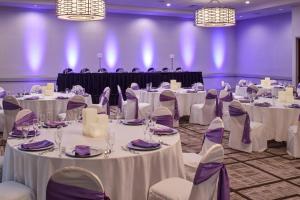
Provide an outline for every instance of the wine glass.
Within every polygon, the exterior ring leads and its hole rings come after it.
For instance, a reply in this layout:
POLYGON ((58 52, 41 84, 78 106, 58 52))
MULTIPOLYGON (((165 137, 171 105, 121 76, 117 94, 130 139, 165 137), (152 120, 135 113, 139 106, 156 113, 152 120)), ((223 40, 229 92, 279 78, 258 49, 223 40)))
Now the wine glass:
POLYGON ((61 146, 63 133, 62 128, 62 126, 58 126, 56 130, 55 137, 54 139, 55 143, 58 147, 59 153, 59 157, 61 157, 61 146))
POLYGON ((25 143, 27 143, 27 139, 29 132, 29 125, 30 127, 29 123, 25 122, 23 123, 22 123, 21 127, 24 139, 25 139, 25 143))
POLYGON ((121 114, 121 109, 119 108, 117 108, 116 117, 117 123, 120 124, 121 114))
POLYGON ((36 138, 39 127, 39 121, 37 119, 33 119, 33 126, 34 132, 34 136, 33 140, 35 140, 35 138, 36 138))

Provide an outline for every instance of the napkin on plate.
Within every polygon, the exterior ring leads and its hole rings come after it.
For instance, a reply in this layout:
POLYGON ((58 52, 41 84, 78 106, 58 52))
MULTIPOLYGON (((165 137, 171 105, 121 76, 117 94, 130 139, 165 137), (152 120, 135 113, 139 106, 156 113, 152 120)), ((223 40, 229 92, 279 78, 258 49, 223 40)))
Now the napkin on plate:
POLYGON ((195 90, 188 90, 185 92, 190 93, 197 93, 197 91, 195 90))
POLYGON ((156 128, 151 128, 151 129, 154 133, 156 135, 165 135, 170 134, 174 132, 174 129, 167 127, 160 127, 156 128))
POLYGON ((147 92, 158 92, 158 90, 156 89, 149 89, 151 90, 147 90, 147 92))
POLYGON ((91 154, 90 151, 90 146, 82 145, 76 145, 75 148, 75 156, 80 156, 78 157, 83 156, 89 156, 91 154))
POLYGON ((40 98, 37 96, 33 96, 29 97, 26 97, 25 100, 38 100, 40 98))
POLYGON ((291 105, 287 107, 292 108, 298 108, 299 110, 300 106, 299 104, 291 104, 291 105))
POLYGON ((65 122, 55 121, 47 121, 46 123, 45 121, 45 126, 51 128, 57 128, 59 126, 66 126, 65 122))
POLYGON ((145 121, 142 119, 136 119, 132 120, 125 120, 124 122, 125 124, 136 125, 141 124, 145 121))
POLYGON ((36 142, 25 144, 21 144, 21 148, 25 150, 36 150, 49 147, 55 144, 52 144, 54 143, 48 140, 43 140, 41 141, 36 142))
POLYGON ((262 102, 264 103, 256 103, 253 105, 260 107, 270 107, 271 105, 271 104, 267 102, 262 102))
POLYGON ((160 146, 160 144, 158 143, 150 143, 140 139, 136 139, 138 140, 133 140, 131 143, 132 145, 137 147, 144 148, 156 148, 160 146))
MULTIPOLYGON (((12 137, 23 137, 24 135, 23 136, 23 131, 19 130, 13 130, 11 134, 12 137)), ((33 137, 35 133, 34 129, 33 131, 32 129, 30 132, 29 130, 28 137, 33 137)))
POLYGON ((58 96, 57 99, 61 99, 61 100, 65 99, 69 99, 69 97, 63 96, 58 96))
POLYGON ((242 103, 250 103, 250 100, 248 99, 240 99, 238 100, 242 103))

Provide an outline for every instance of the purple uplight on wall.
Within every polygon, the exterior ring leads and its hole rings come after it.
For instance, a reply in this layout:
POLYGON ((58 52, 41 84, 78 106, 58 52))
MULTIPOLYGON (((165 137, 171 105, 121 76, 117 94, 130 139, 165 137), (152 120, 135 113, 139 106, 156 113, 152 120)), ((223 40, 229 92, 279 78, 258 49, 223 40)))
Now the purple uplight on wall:
POLYGON ((194 36, 195 31, 191 30, 191 29, 195 28, 191 22, 187 22, 183 24, 180 30, 180 48, 182 57, 186 68, 189 69, 192 67, 194 60, 196 44, 195 34, 194 36))
POLYGON ((65 51, 66 56, 68 65, 67 67, 69 67, 73 69, 75 69, 76 66, 78 61, 79 53, 79 46, 78 39, 74 30, 73 32, 72 30, 73 29, 69 30, 66 40, 66 44, 65 51))
POLYGON ((24 21, 29 22, 25 24, 25 49, 27 61, 30 67, 33 72, 37 72, 41 66, 43 59, 45 50, 46 34, 45 27, 45 22, 42 15, 38 13, 30 12, 31 13, 27 13, 24 17, 28 19, 24 20, 24 21))
POLYGON ((118 48, 116 35, 110 32, 107 37, 106 39, 105 50, 105 56, 106 62, 108 67, 112 69, 116 67, 117 60, 118 56, 118 48))
POLYGON ((153 40, 150 34, 151 33, 145 33, 145 35, 142 42, 142 51, 143 61, 144 65, 146 68, 147 69, 153 65, 154 53, 154 47, 153 40))
POLYGON ((212 31, 212 50, 213 58, 215 66, 217 69, 221 69, 223 65, 225 58, 226 40, 225 42, 224 30, 221 28, 214 28, 212 31))

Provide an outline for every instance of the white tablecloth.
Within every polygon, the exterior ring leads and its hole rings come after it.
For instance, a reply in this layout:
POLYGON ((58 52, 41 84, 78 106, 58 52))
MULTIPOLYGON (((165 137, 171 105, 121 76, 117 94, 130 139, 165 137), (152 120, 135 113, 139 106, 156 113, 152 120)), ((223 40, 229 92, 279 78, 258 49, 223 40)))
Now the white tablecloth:
MULTIPOLYGON (((292 125, 298 125, 298 117, 300 113, 300 109, 286 107, 291 104, 280 103, 275 99, 275 104, 270 107, 259 107, 252 104, 244 104, 246 109, 249 114, 252 121, 261 122, 266 127, 265 132, 268 136, 269 140, 273 139, 279 142, 282 141, 287 141, 288 135, 288 127, 292 125)), ((272 104, 274 100, 267 98, 260 98, 254 102, 268 102, 272 104)), ((300 101, 296 100, 294 103, 300 104, 300 101)))
MULTIPOLYGON (((20 98, 17 98, 20 103, 20 105, 24 108, 32 110, 37 116, 38 117, 40 117, 40 114, 44 114, 49 115, 50 120, 54 120, 57 119, 58 114, 66 112, 68 99, 56 99, 58 95, 59 96, 66 96, 71 97, 75 95, 72 93, 67 94, 61 93, 56 93, 52 96, 45 96, 40 94, 28 95, 25 96, 20 98), (32 96, 37 96, 41 97, 37 100, 25 100, 25 98, 30 97, 32 96)), ((88 106, 92 104, 92 99, 90 94, 89 96, 85 97, 85 100, 88 106)), ((2 99, 1 98, 0 102, 2 106, 2 99)))
MULTIPOLYGON (((133 139, 144 138, 143 133, 145 126, 126 126, 118 124, 113 124, 112 127, 116 134, 116 139, 113 152, 108 159, 102 155, 97 157, 84 159, 67 157, 65 155, 61 158, 58 157, 58 152, 56 151, 41 155, 37 153, 24 152, 17 149, 15 145, 21 143, 21 140, 13 139, 8 140, 5 152, 5 158, 3 172, 3 181, 15 180, 24 184, 33 189, 37 194, 37 200, 45 200, 47 183, 51 175, 57 170, 66 166, 75 166, 87 169, 98 175, 102 182, 106 192, 111 199, 116 200, 146 200, 149 187, 154 184, 166 178, 173 177, 184 177, 184 168, 182 158, 182 151, 179 134, 171 136, 153 137, 154 141, 160 139, 164 142, 170 144, 170 146, 162 146, 162 148, 156 151, 142 152, 135 154, 122 150, 121 146, 126 144, 133 139)), ((81 124, 72 124, 64 129, 63 141, 62 146, 66 147, 67 149, 79 144, 94 146, 100 148, 106 148, 105 140, 101 139, 84 137, 81 133, 82 129, 81 124)), ((42 129, 38 140, 45 139, 54 141, 54 137, 55 129, 42 129)))
MULTIPOLYGON (((200 91, 196 93, 187 93, 187 89, 180 89, 176 91, 174 91, 178 102, 178 108, 180 117, 185 116, 189 116, 191 107, 194 104, 200 104, 205 102, 206 92, 204 91, 200 91)), ((141 90, 135 91, 138 97, 140 102, 148 103, 151 105, 152 109, 153 110, 160 105, 159 101, 159 97, 161 93, 164 89, 158 89, 158 92, 149 92, 145 90, 141 90)))

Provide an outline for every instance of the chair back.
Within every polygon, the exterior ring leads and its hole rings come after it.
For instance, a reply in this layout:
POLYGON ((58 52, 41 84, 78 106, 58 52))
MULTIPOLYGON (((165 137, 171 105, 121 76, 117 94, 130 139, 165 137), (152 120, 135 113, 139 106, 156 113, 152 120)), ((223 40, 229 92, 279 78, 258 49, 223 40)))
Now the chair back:
POLYGON ((155 72, 155 69, 152 67, 151 67, 146 71, 149 72, 155 72))
POLYGON ((169 109, 172 113, 173 117, 174 115, 174 120, 179 120, 179 115, 178 104, 177 99, 173 91, 169 90, 164 90, 166 91, 161 92, 160 97, 159 95, 160 105, 165 107, 169 109))
POLYGON ((62 73, 64 74, 68 74, 73 73, 73 69, 69 68, 65 68, 67 69, 64 69, 62 73))
POLYGON ((30 94, 31 93, 41 94, 42 92, 42 87, 39 85, 33 85, 30 90, 30 94))
POLYGON ((160 88, 166 89, 170 89, 170 83, 168 82, 163 82, 160 84, 160 88))
POLYGON ((247 94, 254 94, 252 93, 257 94, 259 90, 258 87, 252 84, 253 85, 249 85, 247 88, 247 94))
POLYGON ((192 84, 192 89, 197 90, 204 90, 204 88, 203 83, 199 82, 192 84))
POLYGON ((82 113, 82 110, 87 107, 87 104, 85 102, 85 98, 83 96, 79 95, 76 95, 69 99, 69 100, 67 104, 66 119, 68 121, 75 120, 79 119, 82 113))
POLYGON ((127 110, 125 114, 125 119, 138 119, 139 105, 138 99, 133 89, 129 88, 126 89, 127 106, 127 110))
POLYGON ((162 72, 169 72, 169 68, 165 67, 163 69, 162 67, 162 72))
POLYGON ((8 133, 12 131, 16 117, 19 111, 23 109, 22 108, 19 103, 17 99, 13 96, 5 96, 2 103, 3 103, 4 117, 5 120, 4 127, 3 139, 7 139, 8 135, 8 133))
POLYGON ((200 198, 203 200, 221 199, 228 200, 230 199, 230 194, 229 181, 226 169, 223 163, 224 157, 224 150, 221 144, 215 144, 208 149, 206 153, 202 158, 197 169, 194 180, 192 190, 190 195, 189 200, 197 200, 200 198))
POLYGON ((46 200, 56 200, 77 199, 93 199, 106 200, 110 199, 105 194, 103 185, 100 179, 93 173, 85 169, 76 167, 66 167, 59 170, 54 173, 50 178, 47 185, 46 194, 46 200))
POLYGON ((182 72, 183 71, 181 67, 178 67, 178 69, 177 67, 175 71, 178 72, 182 72))
POLYGON ((84 69, 81 69, 80 73, 82 74, 87 73, 91 73, 90 69, 86 68, 82 68, 84 69))
POLYGON ((16 118, 14 123, 14 127, 13 130, 15 129, 19 129, 19 127, 20 127, 25 123, 26 123, 30 126, 32 126, 34 122, 33 121, 38 118, 36 116, 31 110, 27 109, 22 109, 24 110, 21 110, 17 113, 16 118))
POLYGON ((105 107, 105 113, 109 115, 110 115, 110 103, 109 105, 110 95, 111 89, 108 87, 106 87, 103 91, 101 95, 100 96, 99 103, 104 109, 105 107))
POLYGON ((124 68, 117 68, 116 71, 117 73, 121 73, 125 72, 124 68))
POLYGON ((84 95, 85 93, 85 89, 80 85, 74 85, 71 90, 71 92, 77 95, 84 95))
POLYGON ((99 70, 98 68, 98 73, 107 73, 107 69, 105 68, 100 68, 99 70))
POLYGON ((219 116, 222 117, 224 113, 228 113, 229 105, 233 100, 233 96, 231 92, 227 90, 223 89, 225 90, 221 90, 219 96, 219 108, 218 106, 219 112, 219 116))
POLYGON ((0 97, 1 99, 5 97, 7 94, 5 90, 3 89, 5 88, 0 87, 0 97))
POLYGON ((119 85, 117 85, 118 95, 118 107, 122 112, 123 103, 124 105, 124 100, 123 96, 122 91, 119 85))
POLYGON ((153 111, 152 116, 154 118, 155 118, 157 124, 158 124, 170 127, 172 128, 173 126, 173 121, 174 119, 171 111, 166 107, 158 106, 160 107, 158 107, 153 111))
POLYGON ((135 73, 141 72, 140 68, 139 68, 136 67, 132 69, 132 72, 135 73))
POLYGON ((140 88, 138 84, 139 83, 131 83, 131 84, 130 88, 134 90, 139 90, 140 88))
POLYGON ((247 81, 243 79, 241 79, 240 81, 239 79, 238 86, 242 87, 247 86, 247 81))

